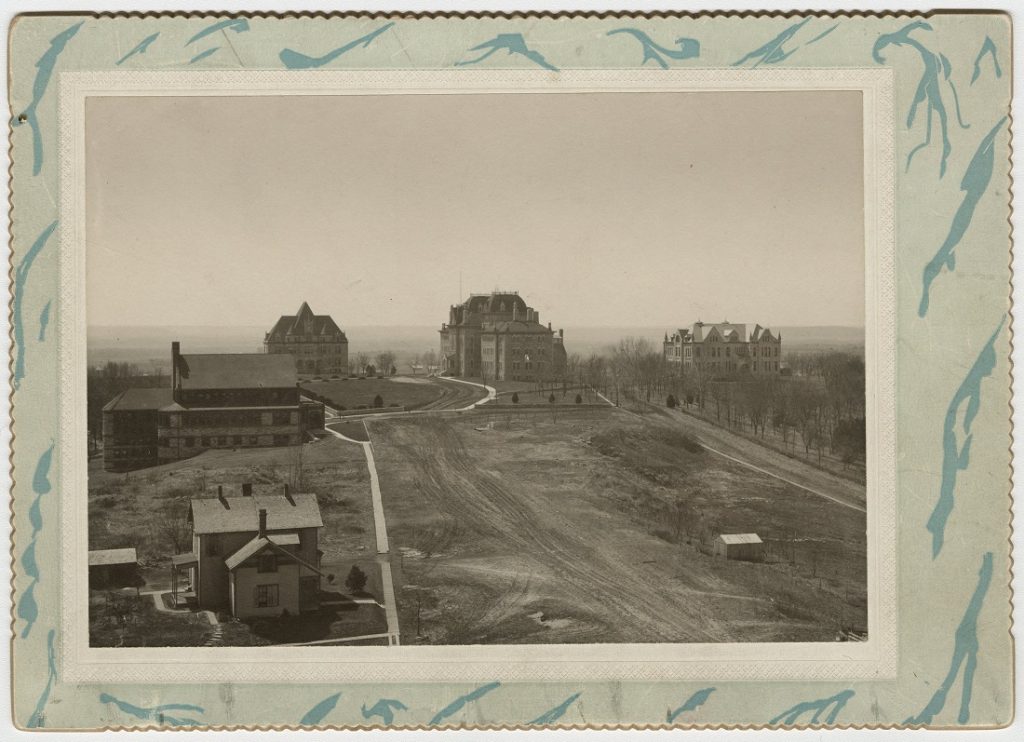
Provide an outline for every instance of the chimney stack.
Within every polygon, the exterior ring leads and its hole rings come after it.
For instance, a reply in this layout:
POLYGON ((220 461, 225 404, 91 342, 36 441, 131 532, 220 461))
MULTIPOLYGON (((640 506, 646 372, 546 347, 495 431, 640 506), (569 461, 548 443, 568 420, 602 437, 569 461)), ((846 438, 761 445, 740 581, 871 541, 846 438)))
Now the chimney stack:
POLYGON ((258 512, 258 537, 262 538, 266 536, 267 524, 267 510, 261 508, 258 512))
POLYGON ((172 368, 171 372, 172 394, 176 392, 179 386, 179 367, 180 345, 180 341, 172 341, 171 345, 172 355, 172 368))
POLYGON ((286 482, 284 485, 284 496, 289 503, 294 506, 295 502, 291 495, 289 486, 286 482))
POLYGON ((218 484, 218 492, 217 497, 219 501, 223 507, 228 508, 228 504, 226 499, 223 493, 223 486, 218 484))
POLYGON ((248 497, 252 497, 252 483, 242 483, 242 495, 248 497))

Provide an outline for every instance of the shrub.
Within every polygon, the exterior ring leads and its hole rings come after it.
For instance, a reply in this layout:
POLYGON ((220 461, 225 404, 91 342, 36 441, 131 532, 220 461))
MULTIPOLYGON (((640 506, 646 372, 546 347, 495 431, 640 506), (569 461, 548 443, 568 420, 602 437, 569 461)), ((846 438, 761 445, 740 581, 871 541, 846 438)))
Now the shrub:
POLYGON ((381 395, 377 394, 373 401, 373 408, 384 408, 384 401, 381 395))
POLYGON ((669 409, 673 409, 677 406, 677 402, 675 397, 671 393, 667 398, 666 405, 669 409))
POLYGON ((353 565, 346 579, 345 585, 354 593, 361 592, 365 587, 367 583, 367 576, 365 572, 360 569, 358 565, 353 565))
POLYGON ((513 392, 511 399, 512 403, 514 404, 518 404, 519 402, 519 397, 517 392, 513 392))
POLYGON ((578 404, 582 404, 583 400, 582 396, 578 393, 575 398, 575 403, 578 404))

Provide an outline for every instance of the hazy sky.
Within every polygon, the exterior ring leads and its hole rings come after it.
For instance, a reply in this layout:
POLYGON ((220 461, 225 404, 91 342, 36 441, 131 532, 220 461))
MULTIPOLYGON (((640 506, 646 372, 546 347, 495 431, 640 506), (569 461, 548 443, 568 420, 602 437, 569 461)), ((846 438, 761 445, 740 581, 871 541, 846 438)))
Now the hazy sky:
POLYGON ((756 92, 238 97, 90 98, 87 110, 88 322, 92 325, 267 325, 306 302, 345 325, 420 325, 446 322, 449 305, 470 293, 514 288, 554 326, 686 325, 698 319, 782 325, 864 324, 862 121, 860 92, 756 92))

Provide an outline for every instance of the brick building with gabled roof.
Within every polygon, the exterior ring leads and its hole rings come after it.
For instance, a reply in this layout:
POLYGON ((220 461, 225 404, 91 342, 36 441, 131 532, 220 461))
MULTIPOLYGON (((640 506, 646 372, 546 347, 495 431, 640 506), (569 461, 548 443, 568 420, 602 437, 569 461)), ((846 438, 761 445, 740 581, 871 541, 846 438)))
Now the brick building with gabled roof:
POLYGON ((298 373, 306 375, 345 375, 348 369, 348 343, 346 335, 329 315, 315 315, 304 301, 296 315, 282 315, 265 337, 264 345, 267 354, 290 354, 295 360, 295 368, 298 373))
POLYGON ((179 343, 172 342, 171 389, 130 389, 120 394, 104 407, 104 467, 109 470, 134 469, 187 458, 212 448, 237 448, 301 445, 313 431, 324 428, 324 409, 323 404, 301 398, 294 364, 288 356, 258 353, 228 354, 201 354, 181 353, 179 343))
POLYGON ((317 608, 321 573, 318 533, 323 524, 316 496, 311 493, 291 493, 286 485, 282 494, 252 494, 252 485, 244 484, 241 496, 226 496, 221 485, 216 497, 190 499, 188 519, 192 529, 192 551, 172 558, 172 593, 176 602, 180 602, 180 583, 186 574, 190 587, 184 597, 194 596, 199 607, 205 609, 228 609, 235 617, 275 616, 286 612, 292 615, 317 608))

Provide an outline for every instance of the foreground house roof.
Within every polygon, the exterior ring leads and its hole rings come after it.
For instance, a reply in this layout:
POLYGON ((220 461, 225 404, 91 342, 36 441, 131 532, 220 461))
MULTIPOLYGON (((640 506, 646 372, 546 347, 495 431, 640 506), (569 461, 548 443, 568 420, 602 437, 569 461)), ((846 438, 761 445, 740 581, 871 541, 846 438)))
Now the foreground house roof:
MULTIPOLYGON (((298 545, 300 541, 298 534, 293 532, 278 534, 271 534, 264 536, 256 536, 231 555, 225 560, 225 565, 229 570, 233 570, 251 557, 259 553, 271 545, 283 546, 298 545)), ((282 552, 291 556, 289 551, 282 552)))
POLYGON ((180 387, 185 390, 216 389, 274 388, 296 387, 298 379, 294 361, 289 355, 277 354, 253 353, 249 354, 180 354, 179 362, 180 387))
POLYGON ((267 510, 267 531, 290 530, 313 527, 322 528, 323 524, 315 493, 299 493, 289 495, 262 495, 192 499, 190 503, 190 516, 192 520, 194 533, 200 534, 243 532, 259 532, 259 509, 267 510))

